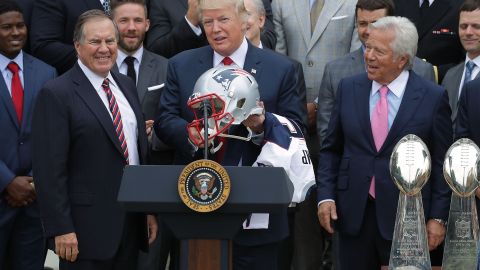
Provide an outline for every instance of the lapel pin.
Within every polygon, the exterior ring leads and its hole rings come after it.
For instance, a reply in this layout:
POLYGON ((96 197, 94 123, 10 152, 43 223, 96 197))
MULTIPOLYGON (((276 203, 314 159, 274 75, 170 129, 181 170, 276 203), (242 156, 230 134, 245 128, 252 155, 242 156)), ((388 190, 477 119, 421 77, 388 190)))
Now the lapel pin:
POLYGON ((251 73, 254 74, 256 74, 256 69, 251 69, 251 73))

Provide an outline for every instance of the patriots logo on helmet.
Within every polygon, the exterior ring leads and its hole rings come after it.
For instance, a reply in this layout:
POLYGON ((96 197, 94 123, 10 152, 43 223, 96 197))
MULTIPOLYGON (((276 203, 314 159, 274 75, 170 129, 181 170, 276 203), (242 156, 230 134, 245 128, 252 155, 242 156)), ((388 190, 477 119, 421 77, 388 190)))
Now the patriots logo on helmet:
POLYGON ((234 79, 240 75, 249 75, 249 73, 243 70, 239 69, 226 69, 216 74, 212 77, 215 81, 222 85, 226 92, 229 88, 231 83, 234 79))

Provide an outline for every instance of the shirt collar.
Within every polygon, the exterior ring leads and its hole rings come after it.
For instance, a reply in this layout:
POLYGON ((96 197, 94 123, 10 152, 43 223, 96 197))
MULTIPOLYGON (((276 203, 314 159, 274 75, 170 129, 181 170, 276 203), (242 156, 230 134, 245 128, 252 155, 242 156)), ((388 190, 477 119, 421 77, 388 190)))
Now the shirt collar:
POLYGON ((2 54, 0 54, 0 67, 1 71, 2 71, 6 70, 9 63, 13 61, 14 62, 18 65, 21 71, 23 71, 23 50, 21 50, 17 56, 13 59, 11 59, 7 57, 2 54))
MULTIPOLYGON (((248 50, 248 43, 245 37, 244 37, 243 41, 239 48, 230 55, 229 56, 237 66, 243 69, 247 52, 248 50)), ((213 66, 215 67, 219 65, 225 56, 220 55, 220 54, 215 51, 214 52, 213 66)))
POLYGON ((419 0, 419 8, 421 6, 424 1, 428 1, 429 5, 429 7, 433 4, 434 0, 419 0))
MULTIPOLYGON (((80 59, 78 59, 78 63, 81 69, 84 73, 87 78, 98 93, 101 88, 101 86, 105 78, 100 76, 96 74, 83 64, 80 59)), ((107 76, 110 82, 111 85, 112 83, 114 87, 118 88, 111 74, 111 72, 109 72, 107 76)))
MULTIPOLYGON (((403 70, 397 78, 393 80, 390 84, 387 85, 388 89, 398 98, 402 96, 405 90, 409 77, 409 71, 405 70, 403 70)), ((373 80, 372 85, 371 92, 371 96, 375 95, 383 85, 373 80)))
POLYGON ((467 54, 465 61, 465 66, 467 62, 470 61, 474 62, 476 66, 476 67, 480 67, 480 56, 475 57, 474 59, 470 59, 467 54))
MULTIPOLYGON (((122 50, 118 49, 118 53, 116 61, 117 65, 117 67, 121 67, 120 66, 124 61, 127 56, 131 56, 130 55, 128 55, 124 52, 122 50)), ((140 64, 142 59, 143 53, 143 46, 140 46, 140 47, 136 52, 131 55, 133 57, 135 58, 135 63, 137 60, 140 64)))

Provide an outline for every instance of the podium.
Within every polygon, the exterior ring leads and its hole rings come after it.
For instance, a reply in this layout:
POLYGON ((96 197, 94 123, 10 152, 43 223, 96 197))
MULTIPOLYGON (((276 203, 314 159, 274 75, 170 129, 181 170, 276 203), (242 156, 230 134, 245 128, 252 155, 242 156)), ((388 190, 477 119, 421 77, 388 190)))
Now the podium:
POLYGON ((181 200, 178 193, 178 177, 185 166, 177 165, 145 165, 141 166, 126 166, 124 172, 119 192, 118 199, 126 211, 135 212, 158 213, 164 222, 181 241, 180 260, 180 270, 212 269, 225 270, 231 269, 231 246, 229 242, 242 227, 244 220, 252 213, 272 213, 279 212, 290 204, 294 188, 283 168, 263 167, 225 167, 230 177, 231 185, 230 195, 225 204, 214 212, 204 213, 195 212, 186 206, 181 200))

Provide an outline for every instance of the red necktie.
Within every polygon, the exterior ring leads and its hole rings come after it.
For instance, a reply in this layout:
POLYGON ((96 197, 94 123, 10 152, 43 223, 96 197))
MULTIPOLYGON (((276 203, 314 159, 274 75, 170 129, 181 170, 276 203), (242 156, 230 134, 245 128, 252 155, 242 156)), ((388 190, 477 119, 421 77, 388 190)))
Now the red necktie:
MULTIPOLYGON (((372 113, 371 120, 372 134, 373 134, 375 145, 378 152, 383 144, 388 134, 388 102, 387 97, 388 91, 388 87, 384 85, 379 90, 380 94, 380 98, 377 103, 372 113)), ((375 199, 375 176, 373 176, 369 190, 369 194, 375 199)))
POLYGON ((225 57, 222 61, 223 65, 228 66, 232 65, 233 64, 233 60, 229 57, 225 57))
POLYGON ((7 67, 12 73, 13 74, 11 84, 11 91, 12 99, 17 115, 17 117, 20 124, 22 121, 23 106, 24 94, 23 88, 20 80, 19 73, 19 66, 14 62, 10 62, 7 67))
POLYGON ((111 90, 109 86, 109 80, 105 79, 102 84, 102 87, 106 94, 108 99, 110 112, 112 113, 113 123, 114 127, 122 149, 126 164, 129 164, 129 156, 127 144, 123 129, 123 124, 121 115, 120 110, 116 101, 116 99, 111 90))

